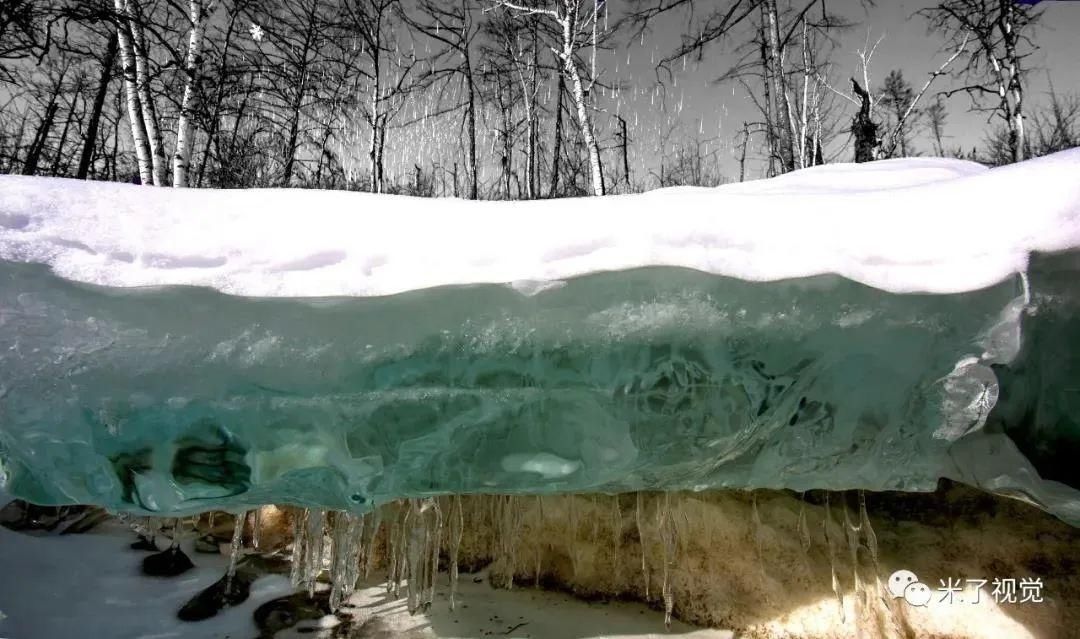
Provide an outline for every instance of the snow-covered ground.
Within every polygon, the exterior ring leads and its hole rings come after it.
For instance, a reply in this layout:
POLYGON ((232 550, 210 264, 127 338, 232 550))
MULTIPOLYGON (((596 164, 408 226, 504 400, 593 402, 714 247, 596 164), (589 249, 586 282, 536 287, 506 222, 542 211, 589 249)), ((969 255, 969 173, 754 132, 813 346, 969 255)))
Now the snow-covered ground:
POLYGON ((676 266, 756 281, 834 273, 889 291, 959 292, 986 287, 1026 268, 1028 252, 1061 250, 1080 245, 1080 148, 989 171, 966 161, 920 158, 811 168, 777 178, 711 188, 677 187, 633 195, 522 202, 470 201, 308 190, 257 190, 159 189, 128 185, 17 176, 0 176, 0 260, 49 264, 61 277, 110 286, 189 284, 213 287, 228 293, 259 296, 376 296, 443 285, 478 283, 523 283, 527 292, 544 283, 590 273, 648 266, 676 266))
MULTIPOLYGON (((33 536, 0 529, 0 637, 7 639, 70 639, 91 637, 108 639, 252 639, 260 635, 251 615, 260 604, 292 592, 286 576, 263 576, 254 583, 251 596, 243 605, 227 609, 207 621, 189 623, 178 620, 175 613, 185 602, 221 577, 228 563, 225 556, 188 553, 197 568, 175 578, 154 578, 141 575, 140 563, 145 553, 127 548, 135 537, 122 526, 113 522, 87 534, 64 536, 33 536)), ((541 639, 631 639, 674 635, 690 639, 729 639, 732 633, 714 630, 700 630, 675 622, 670 633, 664 630, 662 613, 632 603, 587 603, 562 594, 521 588, 510 591, 492 589, 481 575, 462 574, 454 612, 449 611, 446 575, 440 575, 435 602, 428 614, 408 615, 404 600, 388 598, 382 585, 374 583, 357 591, 350 600, 357 622, 350 638, 465 639, 489 636, 541 639)), ((327 637, 336 618, 328 617, 320 622, 303 623, 275 637, 327 637)))

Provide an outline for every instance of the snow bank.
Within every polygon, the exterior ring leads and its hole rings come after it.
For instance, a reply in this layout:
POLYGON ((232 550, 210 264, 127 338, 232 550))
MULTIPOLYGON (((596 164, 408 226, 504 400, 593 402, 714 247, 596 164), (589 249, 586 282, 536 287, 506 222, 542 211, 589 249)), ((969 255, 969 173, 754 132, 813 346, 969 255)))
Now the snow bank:
POLYGON ((1025 269, 1029 252, 1080 247, 1080 148, 1011 166, 988 170, 964 161, 915 159, 813 168, 773 179, 709 189, 673 188, 638 195, 531 202, 475 202, 304 190, 180 190, 14 176, 0 177, 0 259, 48 264, 59 275, 76 281, 113 286, 202 285, 240 296, 377 296, 443 285, 475 283, 550 282, 589 273, 658 265, 679 266, 758 282, 832 272, 889 291, 951 293, 983 288, 1025 269))

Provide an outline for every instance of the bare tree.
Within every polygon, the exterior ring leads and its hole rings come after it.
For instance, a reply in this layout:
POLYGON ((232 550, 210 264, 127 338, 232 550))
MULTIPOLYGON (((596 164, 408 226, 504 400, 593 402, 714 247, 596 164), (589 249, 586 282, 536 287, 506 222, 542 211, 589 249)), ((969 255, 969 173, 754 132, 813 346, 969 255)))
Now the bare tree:
POLYGON ((948 42, 962 51, 964 63, 958 72, 964 83, 961 87, 944 92, 947 96, 959 92, 968 93, 975 110, 988 111, 1002 119, 1008 133, 1008 144, 1013 161, 1020 161, 1027 155, 1024 125, 1024 61, 1035 47, 1026 33, 1037 23, 1041 13, 1028 6, 1009 0, 944 0, 937 5, 919 12, 928 22, 931 29, 944 34, 948 42), (956 45, 970 37, 975 45, 969 53, 963 45, 956 45), (985 106, 989 96, 992 106, 985 106))
POLYGON ((176 146, 173 167, 173 187, 188 187, 190 157, 193 144, 192 135, 192 122, 195 116, 196 101, 200 91, 200 78, 202 62, 202 45, 207 9, 203 0, 189 0, 189 18, 191 23, 187 50, 184 63, 185 85, 177 127, 176 146))
POLYGON ((539 7, 531 7, 504 0, 497 0, 495 6, 522 13, 547 17, 556 24, 561 34, 561 46, 555 51, 570 88, 576 110, 579 128, 589 157, 590 179, 593 195, 604 195, 605 191, 599 146, 595 134, 589 94, 593 84, 586 87, 582 77, 578 55, 581 49, 596 46, 595 32, 589 28, 598 18, 598 3, 588 0, 554 0, 539 7))
POLYGON ((468 0, 456 0, 449 2, 442 0, 417 0, 417 16, 411 17, 403 11, 405 18, 415 30, 441 44, 445 48, 434 56, 436 60, 456 58, 456 63, 452 62, 432 72, 438 75, 459 80, 465 97, 464 106, 464 138, 463 143, 466 153, 466 165, 469 183, 467 193, 468 199, 479 199, 479 178, 477 144, 477 85, 475 77, 472 49, 478 30, 475 25, 473 4, 468 0))

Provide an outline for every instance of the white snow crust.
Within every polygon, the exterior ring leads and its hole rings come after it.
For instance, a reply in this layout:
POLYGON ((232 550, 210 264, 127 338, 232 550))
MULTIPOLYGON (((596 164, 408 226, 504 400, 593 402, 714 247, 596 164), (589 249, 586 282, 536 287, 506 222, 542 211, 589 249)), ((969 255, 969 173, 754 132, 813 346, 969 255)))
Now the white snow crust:
POLYGON ((81 282, 113 286, 199 285, 242 296, 378 296, 443 285, 528 282, 526 289, 588 273, 651 266, 677 266, 758 282, 833 273, 888 291, 947 293, 981 289, 1025 270, 1030 251, 1058 251, 1080 246, 1080 149, 989 170, 971 162, 939 159, 902 159, 858 165, 828 165, 765 180, 708 188, 675 187, 635 195, 519 202, 470 201, 293 189, 237 190, 175 189, 16 176, 0 177, 0 260, 46 264, 62 277, 81 282))

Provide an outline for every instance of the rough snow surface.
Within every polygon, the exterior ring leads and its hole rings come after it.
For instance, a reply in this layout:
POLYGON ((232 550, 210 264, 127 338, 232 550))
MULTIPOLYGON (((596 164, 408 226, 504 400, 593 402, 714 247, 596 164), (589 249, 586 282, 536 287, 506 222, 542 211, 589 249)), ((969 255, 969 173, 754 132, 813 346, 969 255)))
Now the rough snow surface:
POLYGON ((259 296, 377 296, 443 285, 527 282, 526 291, 586 273, 650 266, 677 266, 754 281, 833 273, 889 291, 949 293, 980 289, 1025 269, 1030 251, 1056 251, 1080 245, 1080 148, 1006 167, 987 170, 965 161, 914 159, 812 168, 774 179, 713 188, 671 188, 637 195, 526 202, 484 202, 303 190, 182 190, 11 176, 0 178, 0 260, 48 264, 57 274, 75 281, 114 286, 202 285, 233 294, 259 296))

